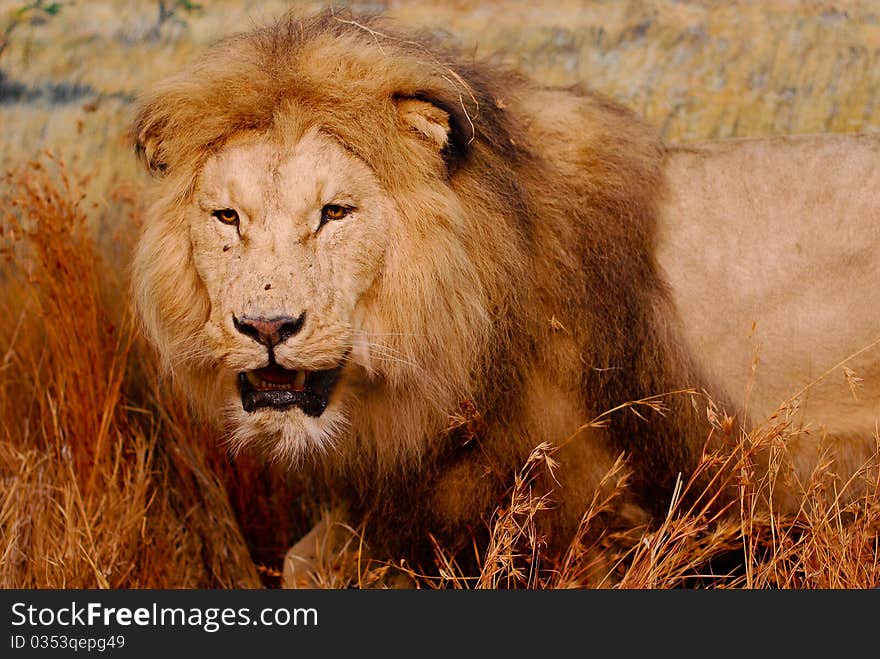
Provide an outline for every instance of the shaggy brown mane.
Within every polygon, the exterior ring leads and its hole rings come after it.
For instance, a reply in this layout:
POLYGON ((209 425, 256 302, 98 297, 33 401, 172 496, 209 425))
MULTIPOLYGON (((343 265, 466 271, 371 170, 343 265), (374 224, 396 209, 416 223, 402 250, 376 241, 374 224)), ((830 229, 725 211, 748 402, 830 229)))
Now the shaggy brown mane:
POLYGON ((395 35, 377 18, 363 18, 355 22, 329 11, 310 18, 285 17, 272 26, 233 36, 213 45, 209 55, 191 70, 158 84, 142 101, 142 110, 132 127, 132 137, 152 169, 195 172, 208 154, 217 150, 231 137, 245 130, 264 131, 277 122, 292 104, 321 118, 322 126, 393 184, 406 178, 414 164, 404 159, 407 149, 390 146, 387 139, 397 126, 393 103, 400 98, 427 99, 450 114, 451 138, 445 154, 450 166, 467 157, 476 138, 500 158, 515 159, 519 151, 514 146, 504 112, 499 112, 496 86, 505 87, 504 79, 474 63, 466 63, 422 33, 413 39, 395 35), (394 61, 394 66, 377 68, 376 61, 394 61), (161 134, 161 143, 152 139, 161 134))
MULTIPOLYGON (((315 125, 368 165, 397 204, 409 237, 422 236, 423 251, 409 255, 409 272, 385 272, 375 298, 400 336, 393 347, 422 369, 386 368, 382 397, 364 398, 352 415, 352 428, 325 457, 317 457, 316 481, 350 500, 355 511, 374 512, 370 540, 390 551, 421 555, 429 531, 462 540, 486 521, 530 451, 541 441, 561 442, 586 421, 625 402, 704 385, 689 356, 679 346, 675 313, 653 255, 664 148, 650 129, 623 107, 583 89, 549 90, 439 46, 427 38, 400 36, 378 20, 357 20, 327 12, 310 19, 294 18, 219 42, 194 67, 157 85, 143 100, 131 133, 140 155, 157 178, 152 221, 174 225, 175 210, 185 205, 205 160, 242 132, 273 133, 293 143, 315 125), (449 135, 439 162, 428 146, 415 146, 396 109, 403 98, 425 101, 449 117, 449 135), (466 442, 445 428, 463 400, 473 404, 482 418, 479 436, 466 442), (453 272, 444 260, 440 238, 455 246, 467 273, 453 272)), ((671 396, 668 412, 616 413, 605 430, 585 432, 565 450, 555 529, 568 535, 610 459, 627 452, 636 503, 652 514, 666 510, 677 473, 691 470, 709 433, 709 425, 687 396, 671 396)), ((185 248, 164 274, 153 258, 160 243, 169 247, 177 227, 145 240, 135 267, 135 288, 147 332, 177 370, 192 370, 191 382, 210 379, 211 361, 179 359, 180 348, 199 333, 205 310, 201 283, 190 275, 185 248)), ((191 385, 193 401, 211 408, 208 386, 191 385)))

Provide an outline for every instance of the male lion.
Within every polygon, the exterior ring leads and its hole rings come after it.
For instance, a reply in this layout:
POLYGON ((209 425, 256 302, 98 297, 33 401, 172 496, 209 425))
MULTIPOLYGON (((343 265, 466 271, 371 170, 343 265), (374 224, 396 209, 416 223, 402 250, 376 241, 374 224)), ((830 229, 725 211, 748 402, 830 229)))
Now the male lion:
MULTIPOLYGON (((621 453, 627 456, 631 483, 607 524, 634 525, 666 511, 677 477, 691 473, 712 431, 704 406, 681 390, 706 391, 731 412, 742 397, 752 348, 742 345, 754 320, 769 339, 769 374, 749 400, 764 415, 803 382, 880 335, 880 311, 868 300, 880 278, 876 140, 851 138, 672 149, 630 111, 589 90, 542 88, 521 77, 390 32, 375 20, 357 22, 326 13, 310 19, 293 18, 222 41, 189 70, 161 82, 142 100, 132 131, 138 153, 156 178, 133 269, 134 291, 145 330, 198 409, 227 427, 233 446, 254 445, 301 468, 314 487, 347 501, 352 516, 370 515, 366 539, 376 552, 417 561, 427 558, 432 534, 451 549, 469 542, 496 509, 531 451, 544 441, 558 446, 554 509, 540 521, 553 547, 565 546, 603 477, 621 453), (665 414, 648 407, 612 414, 606 427, 579 428, 612 408, 664 393, 665 414), (475 411, 466 427, 450 422, 463 408, 475 411), (842 192, 858 184, 856 204, 842 192)), ((819 403, 846 438, 862 438, 847 449, 846 460, 856 462, 867 454, 880 399, 875 379, 856 401, 819 403)), ((869 376, 879 375, 875 350, 860 365, 869 376)))

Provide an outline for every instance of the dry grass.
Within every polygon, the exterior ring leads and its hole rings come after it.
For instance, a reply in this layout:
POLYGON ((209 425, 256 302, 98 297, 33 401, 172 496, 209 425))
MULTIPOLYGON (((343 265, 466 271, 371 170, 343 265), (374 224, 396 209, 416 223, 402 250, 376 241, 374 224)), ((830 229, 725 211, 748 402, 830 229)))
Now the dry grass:
MULTIPOLYGON (((213 436, 189 415, 174 387, 157 376, 152 358, 136 336, 127 299, 124 273, 102 257, 88 228, 87 202, 80 191, 88 181, 71 179, 63 166, 50 160, 48 166, 35 162, 6 177, 14 196, 3 198, 3 269, 0 278, 0 313, 7 321, 0 325, 0 493, 0 585, 7 587, 156 587, 261 586, 255 559, 297 530, 287 527, 287 505, 295 507, 295 489, 259 465, 239 464, 234 470, 213 436), (242 529, 253 532, 248 546, 242 529)), ((133 207, 124 197, 103 213, 121 214, 133 207)))
MULTIPOLYGON (((438 576, 407 571, 417 583, 437 588, 566 588, 595 587, 637 589, 716 588, 862 589, 880 587, 880 436, 875 437, 878 452, 847 482, 841 485, 828 455, 818 462, 807 483, 793 483, 786 447, 802 430, 791 425, 795 406, 785 402, 767 422, 747 433, 736 428, 732 418, 720 415, 708 400, 707 414, 717 436, 725 438, 718 448, 705 452, 693 474, 683 475, 671 497, 667 516, 653 529, 638 528, 596 533, 596 527, 628 485, 624 456, 610 469, 584 513, 579 528, 563 555, 548 555, 534 519, 553 504, 549 492, 534 491, 542 470, 553 475, 558 465, 552 457, 562 446, 539 445, 515 478, 507 506, 495 512, 488 547, 479 551, 480 573, 466 576, 440 545, 436 546, 438 576), (782 516, 774 512, 773 491, 781 485, 801 491, 799 514, 782 516)), ((624 404, 613 412, 636 411, 641 405, 663 410, 662 397, 624 404)), ((576 433, 566 441, 577 441, 576 433)))
MULTIPOLYGON (((155 2, 131 0, 71 4, 55 19, 16 28, 0 63, 8 78, 36 90, 61 81, 91 89, 77 102, 20 102, 0 104, 0 164, 14 170, 0 185, 0 544, 0 587, 277 587, 283 553, 321 514, 296 481, 246 455, 231 459, 213 432, 190 414, 173 384, 157 375, 154 358, 136 333, 126 290, 128 254, 139 218, 134 196, 139 184, 134 161, 122 140, 131 96, 173 70, 221 33, 276 15, 288 3, 214 0, 187 27, 171 26, 150 40, 155 2), (81 178, 50 157, 24 163, 46 147, 59 152, 81 178)), ((614 3, 566 0, 543 8, 532 3, 424 2, 386 2, 388 13, 409 25, 441 25, 478 53, 497 52, 544 83, 565 84, 583 80, 638 109, 671 140, 797 132, 871 130, 880 126, 874 99, 880 91, 880 20, 873 4, 787 1, 717 3, 652 0, 614 3)), ((566 588, 587 585, 624 588, 870 588, 880 586, 880 501, 876 460, 843 492, 835 484, 832 464, 822 460, 803 489, 800 514, 784 518, 767 511, 775 489, 791 477, 784 446, 798 436, 789 404, 748 434, 736 428, 706 401, 708 415, 725 441, 705 454, 696 474, 683 474, 666 519, 655 529, 625 529, 597 536, 596 528, 627 487, 626 464, 619 460, 584 513, 580 530, 562 556, 549 555, 534 518, 553 501, 539 486, 541 474, 557 469, 554 446, 539 445, 515 479, 506 504, 491 518, 489 546, 472 548, 480 570, 465 573, 448 549, 437 543, 435 565, 401 569, 420 588, 566 588), (721 492, 737 492, 732 504, 720 505, 721 492)), ((333 587, 382 585, 399 566, 370 565, 362 559, 357 529, 350 529, 346 555, 326 555, 320 582, 333 587)), ((5 14, 21 2, 0 0, 0 29, 5 14)), ((631 413, 652 400, 633 403, 608 415, 631 413)), ((857 395, 858 375, 839 367, 857 395)), ((472 411, 464 410, 457 424, 476 424, 472 411)))

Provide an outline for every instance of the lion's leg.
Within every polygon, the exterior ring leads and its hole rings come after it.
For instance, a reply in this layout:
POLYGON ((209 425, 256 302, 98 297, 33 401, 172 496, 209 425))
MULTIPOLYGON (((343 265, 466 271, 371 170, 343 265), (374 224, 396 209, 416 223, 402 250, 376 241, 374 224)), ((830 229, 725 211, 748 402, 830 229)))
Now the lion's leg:
POLYGON ((282 575, 282 587, 290 589, 307 588, 342 588, 352 586, 375 588, 412 588, 415 584, 412 578, 405 570, 394 568, 390 564, 376 563, 370 557, 358 531, 348 524, 348 512, 342 508, 323 511, 321 520, 286 553, 282 575))
POLYGON ((338 508, 323 512, 321 519, 311 530, 289 549, 285 556, 282 577, 282 587, 291 589, 329 587, 343 585, 352 558, 356 559, 358 548, 357 543, 351 541, 355 538, 355 532, 347 525, 347 514, 343 509, 338 508))

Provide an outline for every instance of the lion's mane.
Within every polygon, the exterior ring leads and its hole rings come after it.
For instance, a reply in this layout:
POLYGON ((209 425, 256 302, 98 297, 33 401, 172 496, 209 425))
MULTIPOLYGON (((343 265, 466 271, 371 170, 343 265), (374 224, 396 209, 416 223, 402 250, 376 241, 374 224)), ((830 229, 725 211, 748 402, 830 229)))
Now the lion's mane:
MULTIPOLYGON (((476 526, 490 514, 518 468, 540 441, 561 442, 585 421, 625 402, 702 384, 689 358, 678 348, 675 314, 653 256, 656 209, 662 189, 663 147, 650 129, 623 107, 583 89, 556 91, 538 87, 518 76, 440 47, 424 36, 399 36, 380 23, 325 13, 310 19, 287 17, 275 25, 223 40, 192 68, 155 86, 142 101, 131 133, 139 154, 157 179, 134 266, 134 293, 146 332, 196 404, 210 414, 215 406, 211 369, 200 337, 209 302, 191 262, 192 249, 179 213, 205 160, 239 132, 318 125, 371 167, 408 223, 367 307, 383 317, 388 346, 398 358, 377 366, 381 386, 360 398, 351 414, 350 427, 333 449, 315 459, 315 479, 352 500, 355 508, 377 509, 377 537, 424 538, 424 531, 455 532, 476 526), (402 98, 428 102, 449 117, 441 171, 429 151, 404 138, 397 106, 402 98), (448 430, 463 402, 478 412, 477 433, 448 430)), ((691 467, 709 430, 685 395, 668 399, 669 413, 616 414, 607 429, 591 433, 592 451, 571 459, 571 469, 605 469, 606 462, 590 463, 597 441, 608 456, 627 452, 638 503, 649 512, 666 507, 676 474, 691 467)), ((586 501, 575 485, 570 497, 579 511, 586 501)))

